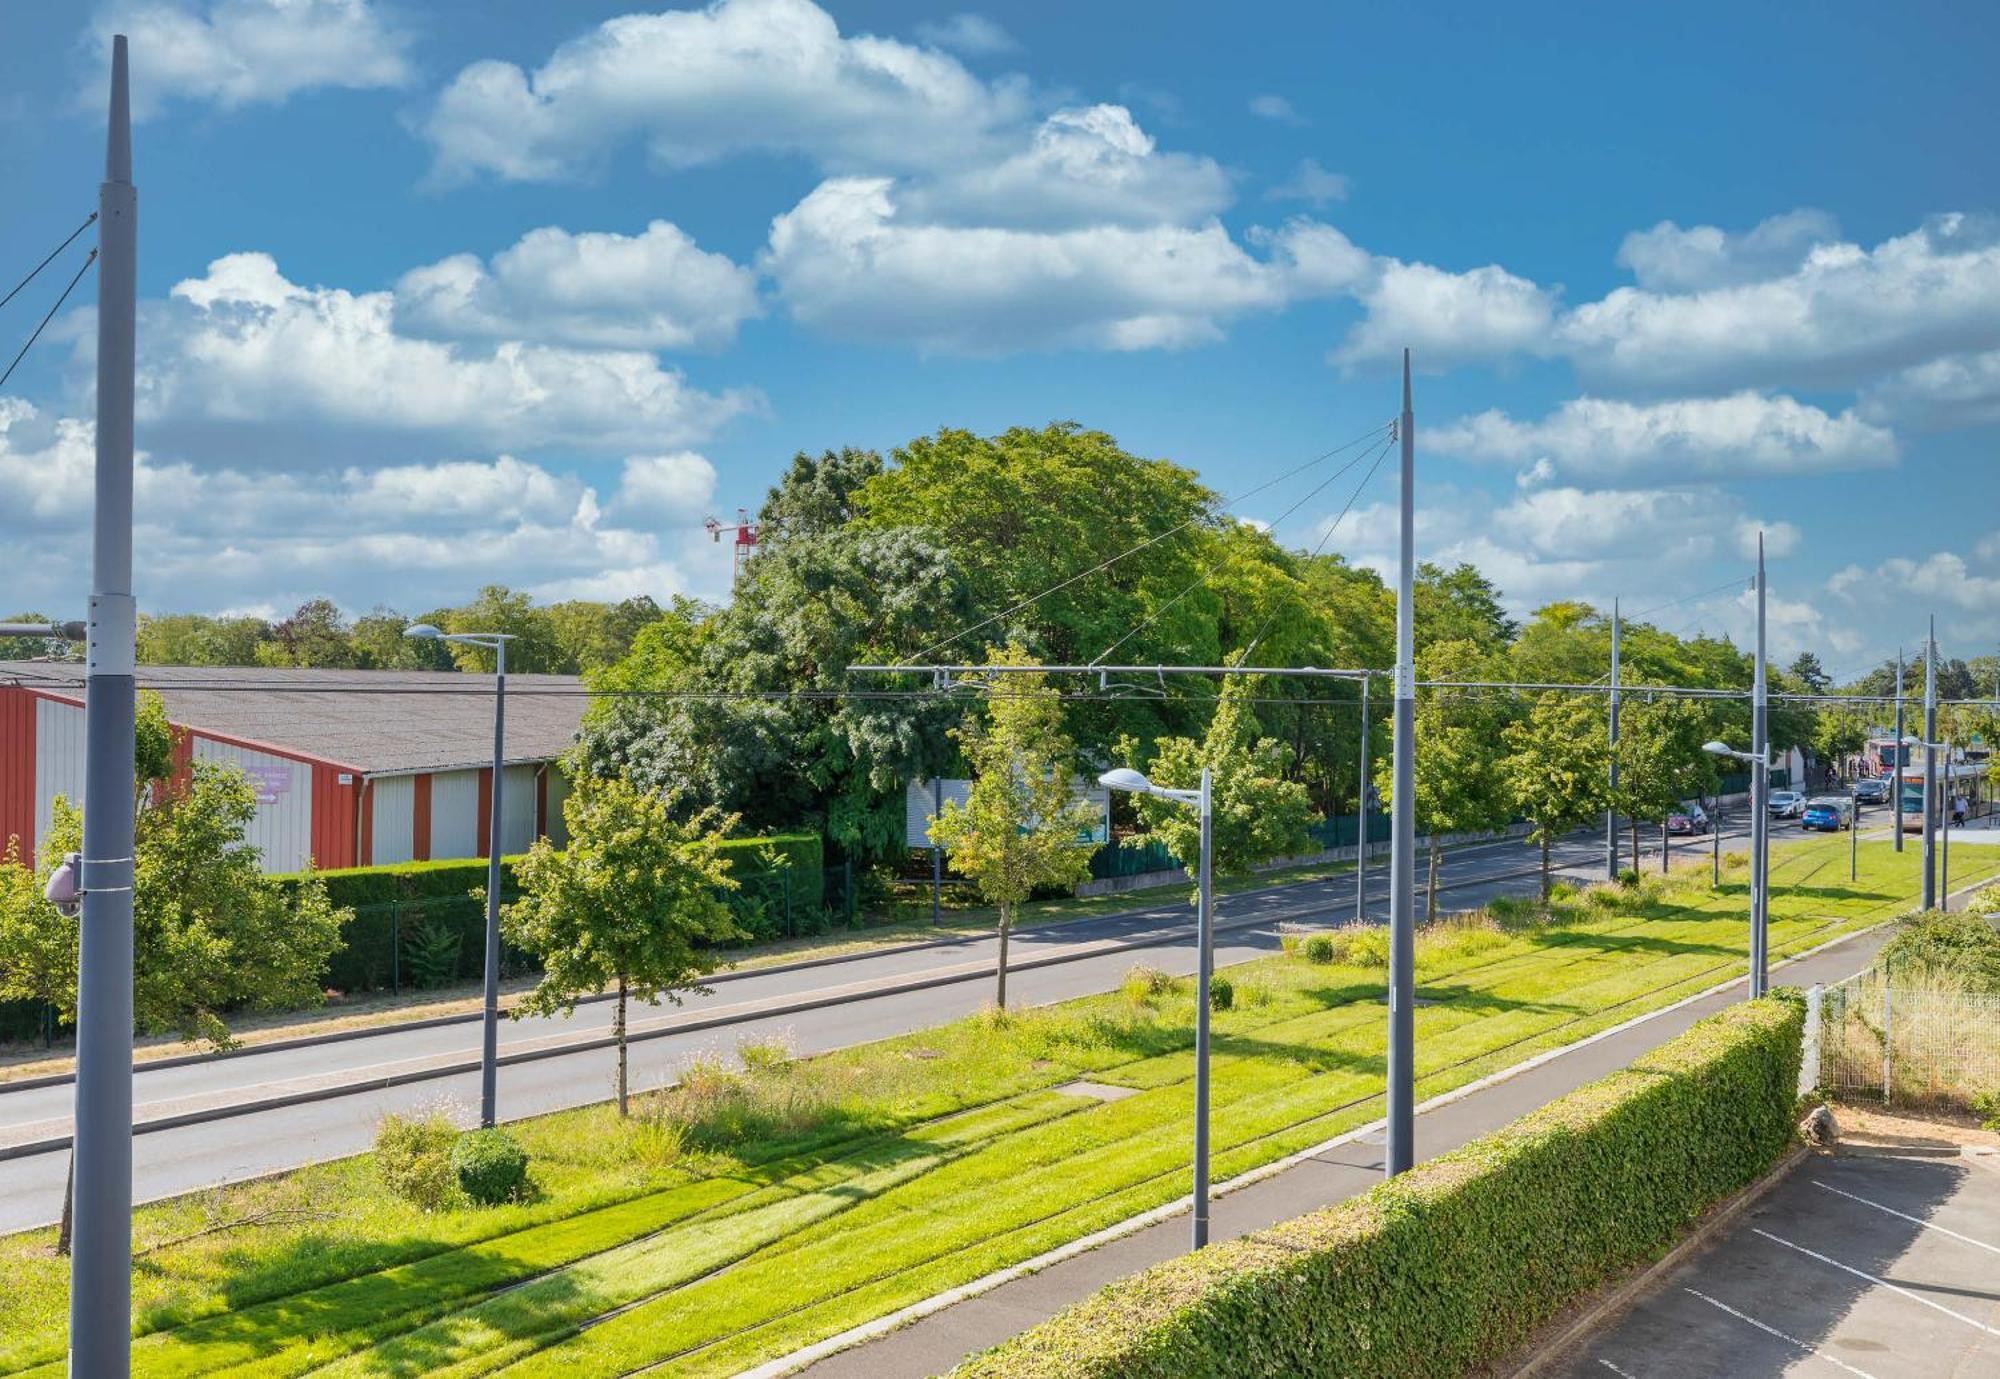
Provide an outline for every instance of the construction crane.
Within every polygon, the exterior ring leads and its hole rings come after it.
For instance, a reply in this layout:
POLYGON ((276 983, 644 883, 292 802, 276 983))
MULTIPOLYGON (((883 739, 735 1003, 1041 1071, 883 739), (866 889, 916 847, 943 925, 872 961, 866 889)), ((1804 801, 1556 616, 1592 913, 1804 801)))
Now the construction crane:
POLYGON ((742 564, 759 543, 761 524, 750 520, 747 509, 739 507, 737 511, 738 521, 734 524, 722 524, 711 516, 703 523, 713 542, 720 543, 724 532, 733 532, 733 580, 740 576, 742 564))

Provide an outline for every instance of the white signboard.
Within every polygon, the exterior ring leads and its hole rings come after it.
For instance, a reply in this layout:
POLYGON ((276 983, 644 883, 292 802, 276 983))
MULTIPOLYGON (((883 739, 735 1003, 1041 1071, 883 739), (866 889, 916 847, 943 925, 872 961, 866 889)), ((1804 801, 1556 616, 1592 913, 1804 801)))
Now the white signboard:
MULTIPOLYGON (((912 848, 928 848, 932 846, 928 830, 943 801, 955 801, 963 807, 968 797, 971 781, 964 779, 944 779, 939 781, 913 780, 906 785, 906 844, 912 848)), ((1079 782, 1072 783, 1071 797, 1092 804, 1095 823, 1086 831, 1079 831, 1078 844, 1100 845, 1109 841, 1109 790, 1093 782, 1079 782)))

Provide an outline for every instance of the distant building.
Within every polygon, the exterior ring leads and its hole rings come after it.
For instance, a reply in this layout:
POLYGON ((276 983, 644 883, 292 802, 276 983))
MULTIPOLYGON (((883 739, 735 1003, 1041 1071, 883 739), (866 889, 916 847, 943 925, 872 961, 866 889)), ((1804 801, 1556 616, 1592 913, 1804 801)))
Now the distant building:
MULTIPOLYGON (((442 672, 150 666, 141 668, 141 685, 158 690, 175 731, 175 774, 185 777, 195 760, 225 762, 241 768, 258 792, 258 810, 247 834, 269 872, 488 855, 493 745, 493 682, 490 676, 442 672)), ((57 795, 81 805, 84 777, 84 667, 73 663, 0 661, 0 850, 14 837, 25 860, 48 832, 57 795)), ((522 852, 541 834, 561 841, 561 803, 567 784, 553 762, 574 742, 586 700, 576 676, 509 675, 501 852, 522 852)))

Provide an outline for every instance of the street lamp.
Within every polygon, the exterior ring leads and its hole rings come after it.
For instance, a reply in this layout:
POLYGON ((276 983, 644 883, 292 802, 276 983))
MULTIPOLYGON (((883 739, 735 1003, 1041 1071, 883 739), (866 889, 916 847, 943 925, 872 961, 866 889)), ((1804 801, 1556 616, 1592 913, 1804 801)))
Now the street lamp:
POLYGON ((1099 783, 1110 790, 1159 797, 1196 808, 1200 826, 1197 929, 1198 967, 1192 1209, 1192 1249, 1205 1247, 1209 1233, 1209 1100, 1210 989, 1213 966, 1212 834, 1211 770, 1204 766, 1197 791, 1159 786, 1138 771, 1120 767, 1100 774, 1099 783))
POLYGON ((417 623, 405 629, 405 637, 465 644, 491 650, 495 656, 495 697, 493 762, 491 771, 486 908, 483 1033, 481 1069, 481 1126, 489 1129, 496 1124, 498 1000, 500 953, 499 911, 501 842, 503 822, 505 651, 514 634, 486 633, 446 633, 431 624, 417 623))
MULTIPOLYGON (((1768 850, 1759 845, 1758 819, 1753 812, 1751 891, 1749 993, 1752 998, 1765 996, 1768 986, 1768 850)), ((1755 775, 1752 809, 1767 808, 1770 760, 1755 753, 1735 750, 1720 741, 1709 741, 1702 749, 1709 754, 1750 764, 1755 775)))
POLYGON ((1949 909, 1949 842, 1954 786, 1952 781, 1951 744, 1948 739, 1935 742, 1920 741, 1913 744, 1926 752, 1925 790, 1923 797, 1927 837, 1934 818, 1939 825, 1940 846, 1935 873, 1931 872, 1933 858, 1927 849, 1925 857, 1927 880, 1934 874, 1937 878, 1936 900, 1939 906, 1949 909), (1935 753, 1944 754, 1945 768, 1942 796, 1937 796, 1933 786, 1936 780, 1935 753))

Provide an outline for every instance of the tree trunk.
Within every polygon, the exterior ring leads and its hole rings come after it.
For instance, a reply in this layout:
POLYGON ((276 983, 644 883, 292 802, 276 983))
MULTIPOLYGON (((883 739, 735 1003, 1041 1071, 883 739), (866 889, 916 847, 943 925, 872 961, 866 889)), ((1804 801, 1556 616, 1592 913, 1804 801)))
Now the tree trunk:
POLYGON ((617 1095, 620 1118, 629 1116, 628 1085, 627 1004, 628 986, 626 977, 621 973, 618 979, 614 1018, 614 1036, 617 1048, 617 1095))
POLYGON ((1435 921, 1440 847, 1437 834, 1434 829, 1430 839, 1426 893, 1426 911, 1425 922, 1429 924, 1435 921))
POLYGON ((74 1147, 70 1151, 69 1165, 56 1244, 56 1254, 61 1257, 68 1257, 71 1251, 74 1175, 74 1147))
POLYGON ((1662 846, 1662 862, 1661 869, 1663 876, 1670 871, 1670 857, 1671 835, 1664 819, 1661 826, 1662 846))
POLYGON ((1632 870, 1638 871, 1640 864, 1640 848, 1641 844, 1640 821, 1636 815, 1630 818, 1632 870))
POLYGON ((1550 856, 1551 850, 1550 841, 1547 831, 1543 829, 1540 844, 1541 870, 1541 899, 1546 906, 1552 895, 1551 866, 1550 856))
POLYGON ((1006 1008, 1006 991, 1008 964, 1008 946, 1013 910, 1013 906, 1003 904, 1000 908, 998 935, 998 957, 996 1005, 1003 1012, 1006 1008))

